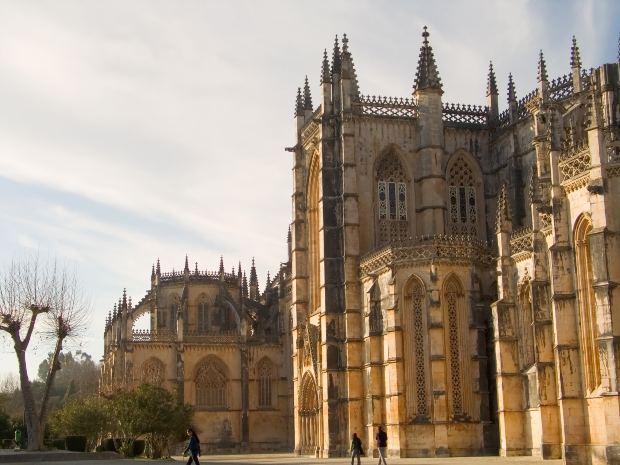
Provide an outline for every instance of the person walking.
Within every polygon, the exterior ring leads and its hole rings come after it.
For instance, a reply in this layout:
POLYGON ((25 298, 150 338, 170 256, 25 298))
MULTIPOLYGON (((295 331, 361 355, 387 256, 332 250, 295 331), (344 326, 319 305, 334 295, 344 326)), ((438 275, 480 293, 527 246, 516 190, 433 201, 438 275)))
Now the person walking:
POLYGON ((194 464, 200 465, 198 457, 200 454, 200 441, 197 435, 194 430, 190 428, 186 431, 189 437, 188 443, 183 455, 185 456, 188 452, 190 455, 186 465, 191 465, 193 461, 194 464))
POLYGON ((361 439, 357 435, 356 433, 353 433, 350 450, 351 452, 351 465, 354 465, 355 458, 357 458, 357 465, 361 465, 361 455, 363 455, 363 451, 361 439))
POLYGON ((376 435, 376 440, 377 446, 379 453, 379 460, 378 465, 380 465, 383 461, 383 465, 387 465, 385 458, 387 451, 387 435, 380 425, 378 431, 376 435))

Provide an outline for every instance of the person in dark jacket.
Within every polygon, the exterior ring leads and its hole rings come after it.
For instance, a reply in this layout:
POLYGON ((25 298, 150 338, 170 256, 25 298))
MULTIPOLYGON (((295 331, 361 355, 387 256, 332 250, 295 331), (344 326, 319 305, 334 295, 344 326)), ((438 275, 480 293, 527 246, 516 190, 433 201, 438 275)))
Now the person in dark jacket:
POLYGON ((377 447, 379 452, 379 460, 378 465, 381 465, 381 462, 383 462, 383 465, 387 465, 385 459, 386 454, 387 450, 387 435, 380 425, 376 436, 377 447))
POLYGON ((354 459, 357 458, 357 465, 361 465, 361 460, 360 458, 363 453, 362 443, 360 438, 358 437, 356 433, 353 433, 350 450, 351 452, 351 465, 354 465, 354 459))
POLYGON ((184 452, 184 456, 189 453, 190 456, 187 462, 187 465, 191 465, 193 461, 194 464, 200 465, 198 457, 200 454, 200 441, 197 435, 194 430, 190 428, 187 431, 189 438, 187 446, 184 452))

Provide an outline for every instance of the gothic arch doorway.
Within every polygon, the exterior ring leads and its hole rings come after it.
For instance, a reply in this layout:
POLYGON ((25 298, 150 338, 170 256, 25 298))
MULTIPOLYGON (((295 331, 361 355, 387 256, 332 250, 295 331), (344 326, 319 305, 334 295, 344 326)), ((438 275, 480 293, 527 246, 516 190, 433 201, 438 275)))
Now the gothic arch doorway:
POLYGON ((319 407, 316 384, 312 376, 307 372, 302 379, 300 392, 299 413, 299 450, 302 455, 315 455, 316 451, 319 446, 319 407))

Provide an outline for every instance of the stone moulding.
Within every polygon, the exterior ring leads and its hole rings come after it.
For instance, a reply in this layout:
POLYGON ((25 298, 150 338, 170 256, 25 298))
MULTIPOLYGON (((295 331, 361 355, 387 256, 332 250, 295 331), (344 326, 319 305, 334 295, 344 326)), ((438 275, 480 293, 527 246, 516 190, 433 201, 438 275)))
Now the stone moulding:
POLYGON ((363 256, 360 265, 360 277, 366 277, 388 265, 400 267, 434 261, 462 264, 470 264, 474 263, 489 266, 494 264, 495 257, 489 250, 488 244, 470 236, 452 235, 440 235, 436 236, 411 239, 406 241, 396 242, 363 256))

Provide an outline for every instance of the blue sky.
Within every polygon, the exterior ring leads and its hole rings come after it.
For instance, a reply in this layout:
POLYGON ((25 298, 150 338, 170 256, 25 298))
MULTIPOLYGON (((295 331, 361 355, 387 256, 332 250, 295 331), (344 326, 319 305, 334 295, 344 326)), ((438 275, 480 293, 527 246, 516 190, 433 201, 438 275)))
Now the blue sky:
MULTIPOLYGON (((347 33, 363 94, 410 97, 424 24, 428 24, 447 102, 484 104, 488 61, 493 59, 500 91, 500 106, 504 106, 508 71, 514 75, 518 98, 535 88, 538 49, 543 49, 551 78, 568 73, 571 37, 576 34, 585 68, 617 60, 620 4, 613 1, 317 1, 313 2, 271 1, 16 1, 0 3, 0 244, 0 267, 13 258, 34 252, 60 258, 77 271, 91 304, 91 325, 83 338, 72 345, 100 358, 104 318, 125 287, 137 302, 149 285, 151 263, 160 257, 164 271, 182 267, 185 254, 202 269, 216 269, 222 253, 227 270, 240 261, 246 268, 255 256, 262 286, 267 270, 274 271, 286 257, 286 231, 290 219, 291 155, 283 150, 294 143, 293 108, 296 89, 308 74, 316 105, 323 47, 330 49, 335 34, 347 33)), ((4 339, 0 345, 3 362, 0 376, 16 370, 10 343, 4 339)), ((42 341, 30 355, 32 371, 48 350, 42 341)))

